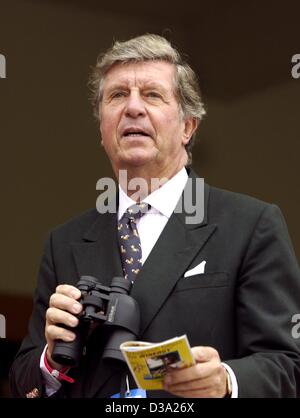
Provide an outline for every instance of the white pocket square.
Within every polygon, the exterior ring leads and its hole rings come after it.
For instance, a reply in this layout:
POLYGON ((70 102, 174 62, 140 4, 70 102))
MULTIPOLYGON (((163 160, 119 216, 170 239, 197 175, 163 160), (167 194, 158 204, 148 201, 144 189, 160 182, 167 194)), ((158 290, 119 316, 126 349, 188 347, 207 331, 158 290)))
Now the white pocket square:
POLYGON ((202 274, 205 272, 205 267, 206 261, 202 261, 202 262, 192 269, 187 271, 184 275, 185 278, 195 275, 202 274))

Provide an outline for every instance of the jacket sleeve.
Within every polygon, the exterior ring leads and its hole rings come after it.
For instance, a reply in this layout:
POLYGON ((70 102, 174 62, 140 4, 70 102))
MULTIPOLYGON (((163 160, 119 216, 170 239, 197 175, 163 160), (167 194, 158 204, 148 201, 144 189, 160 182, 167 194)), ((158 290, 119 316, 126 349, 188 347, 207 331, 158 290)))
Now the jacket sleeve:
POLYGON ((300 397, 300 339, 294 338, 292 317, 300 311, 300 275, 298 263, 292 247, 285 222, 278 207, 274 205, 268 205, 263 211, 257 223, 241 266, 236 292, 236 321, 238 354, 235 359, 226 362, 233 370, 237 379, 239 391, 239 397, 300 397))
POLYGON ((37 389, 39 397, 44 395, 43 380, 42 374, 40 368, 40 358, 46 343, 45 336, 45 316, 51 294, 55 292, 57 284, 56 276, 53 261, 51 245, 51 234, 46 242, 39 272, 37 286, 34 296, 34 305, 29 324, 28 334, 23 341, 14 361, 10 371, 10 386, 13 397, 26 397, 27 394, 37 389))

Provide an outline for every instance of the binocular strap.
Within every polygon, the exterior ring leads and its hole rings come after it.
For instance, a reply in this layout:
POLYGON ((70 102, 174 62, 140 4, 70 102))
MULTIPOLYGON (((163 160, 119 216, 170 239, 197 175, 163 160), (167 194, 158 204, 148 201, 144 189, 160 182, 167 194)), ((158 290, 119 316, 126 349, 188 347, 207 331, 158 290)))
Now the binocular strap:
POLYGON ((147 397, 146 392, 145 390, 136 388, 134 389, 130 389, 128 371, 125 371, 122 375, 121 379, 120 392, 120 398, 145 398, 147 397))

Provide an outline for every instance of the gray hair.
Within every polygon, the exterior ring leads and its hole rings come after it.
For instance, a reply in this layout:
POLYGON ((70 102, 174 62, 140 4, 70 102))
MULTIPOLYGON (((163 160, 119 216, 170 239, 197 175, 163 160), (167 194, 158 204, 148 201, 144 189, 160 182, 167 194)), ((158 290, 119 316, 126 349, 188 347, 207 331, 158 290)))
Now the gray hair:
MULTIPOLYGON (((102 100, 104 80, 107 73, 112 66, 119 63, 151 61, 163 61, 171 63, 175 66, 175 92, 180 108, 183 117, 194 117, 198 124, 206 113, 202 102, 200 90, 196 74, 188 64, 183 59, 180 54, 164 37, 153 34, 147 34, 122 42, 116 41, 110 49, 99 56, 90 76, 89 84, 91 91, 91 99, 95 116, 99 120, 99 106, 102 100)), ((188 155, 188 164, 191 164, 192 158, 191 149, 195 140, 195 133, 186 146, 186 150, 188 155)))

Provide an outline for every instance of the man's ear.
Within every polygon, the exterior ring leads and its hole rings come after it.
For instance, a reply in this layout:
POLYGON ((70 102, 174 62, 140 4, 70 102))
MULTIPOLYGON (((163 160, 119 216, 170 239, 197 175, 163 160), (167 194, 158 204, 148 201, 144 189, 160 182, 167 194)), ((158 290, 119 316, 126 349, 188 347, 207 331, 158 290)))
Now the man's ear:
POLYGON ((191 117, 184 119, 184 127, 183 140, 183 144, 186 145, 190 140, 190 139, 196 130, 198 126, 198 122, 196 118, 192 117, 191 117))

